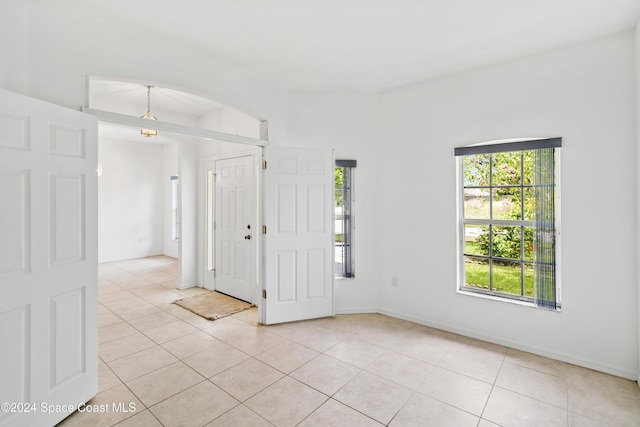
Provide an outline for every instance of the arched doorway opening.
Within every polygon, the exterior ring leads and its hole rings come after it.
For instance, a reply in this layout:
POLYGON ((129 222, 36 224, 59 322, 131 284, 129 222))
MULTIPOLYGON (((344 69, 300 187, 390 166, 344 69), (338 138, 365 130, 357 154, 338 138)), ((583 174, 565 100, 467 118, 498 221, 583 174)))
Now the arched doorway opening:
POLYGON ((176 287, 183 289, 194 286, 216 289, 216 275, 222 285, 221 266, 228 267, 231 256, 233 267, 224 271, 236 271, 234 260, 239 251, 231 251, 222 258, 219 253, 229 247, 246 246, 245 258, 236 263, 245 267, 237 274, 245 278, 245 289, 237 292, 227 286, 225 290, 234 296, 258 304, 260 299, 259 266, 258 262, 259 240, 220 242, 222 233, 215 233, 216 217, 221 218, 219 203, 215 203, 216 180, 210 179, 216 164, 226 159, 244 159, 244 164, 249 165, 248 196, 242 206, 247 212, 240 216, 255 230, 259 227, 259 207, 257 194, 262 148, 266 143, 266 121, 257 119, 233 108, 190 93, 146 82, 118 81, 106 78, 87 77, 86 111, 99 117, 99 159, 102 175, 99 181, 99 261, 104 262, 162 254, 178 259, 179 266, 176 287), (141 129, 153 129, 151 137, 142 135, 141 129), (151 115, 158 120, 141 119, 145 115, 151 115))

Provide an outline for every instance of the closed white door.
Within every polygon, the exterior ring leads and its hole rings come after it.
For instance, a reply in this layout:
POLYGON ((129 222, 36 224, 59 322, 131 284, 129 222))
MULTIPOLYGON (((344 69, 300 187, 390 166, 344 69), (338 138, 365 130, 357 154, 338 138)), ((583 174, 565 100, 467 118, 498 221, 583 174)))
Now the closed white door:
POLYGON ((215 205, 215 290, 251 303, 251 286, 253 274, 252 249, 252 240, 256 235, 255 225, 252 220, 252 209, 254 183, 252 170, 253 160, 251 156, 216 160, 215 186, 216 190, 215 205))
POLYGON ((71 413, 79 403, 88 401, 98 392, 97 317, 97 122, 92 116, 0 89, 0 381, 0 402, 9 402, 9 411, 0 410, 0 426, 52 426, 71 413), (43 405, 61 405, 58 410, 48 411, 43 405), (30 404, 26 413, 24 403, 30 404))
POLYGON ((269 324, 330 316, 334 315, 333 286, 333 249, 334 163, 333 152, 328 149, 318 149, 269 146, 265 150, 267 168, 264 172, 264 222, 267 228, 264 238, 265 256, 265 287, 266 293, 264 321, 269 324))

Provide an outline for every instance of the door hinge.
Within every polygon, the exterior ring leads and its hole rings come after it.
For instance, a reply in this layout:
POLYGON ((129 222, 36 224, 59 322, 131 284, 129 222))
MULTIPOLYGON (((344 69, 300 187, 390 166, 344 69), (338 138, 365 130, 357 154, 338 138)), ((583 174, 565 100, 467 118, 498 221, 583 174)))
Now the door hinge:
POLYGON ((263 162, 263 170, 266 170, 267 168, 267 162, 265 159, 263 162))
POLYGON ((212 270, 213 274, 214 279, 216 276, 216 270, 214 269, 212 270))
POLYGON ((213 223, 213 230, 216 230, 217 224, 215 220, 213 223))
POLYGON ((262 294, 263 299, 266 299, 267 298, 267 294, 266 290, 263 289, 262 294))
POLYGON ((263 234, 267 234, 267 227, 268 226, 264 225, 263 224, 262 229, 263 234))

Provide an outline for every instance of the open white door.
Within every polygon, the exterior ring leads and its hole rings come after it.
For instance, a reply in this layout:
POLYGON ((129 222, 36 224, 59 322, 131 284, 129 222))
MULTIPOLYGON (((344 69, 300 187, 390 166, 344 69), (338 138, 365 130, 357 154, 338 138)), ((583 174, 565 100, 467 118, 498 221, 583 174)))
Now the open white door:
POLYGON ((93 397, 98 392, 97 310, 97 120, 92 116, 0 89, 0 385, 0 402, 7 402, 0 412, 0 426, 52 426, 75 410, 77 406, 93 397))
POLYGON ((264 267, 266 299, 264 303, 264 324, 272 324, 334 315, 333 284, 333 234, 334 162, 332 149, 319 149, 270 146, 264 149, 267 165, 264 176, 264 223, 268 229, 264 237, 265 259, 264 267))

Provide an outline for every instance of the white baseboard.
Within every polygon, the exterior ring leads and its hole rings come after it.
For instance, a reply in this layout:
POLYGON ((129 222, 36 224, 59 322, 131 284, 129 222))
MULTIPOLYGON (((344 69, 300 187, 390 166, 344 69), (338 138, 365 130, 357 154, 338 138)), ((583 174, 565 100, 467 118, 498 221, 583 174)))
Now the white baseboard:
POLYGON ((198 286, 199 285, 195 282, 190 283, 182 284, 177 285, 177 289, 182 290, 198 286))
POLYGON ((335 311, 336 314, 355 314, 374 313, 378 313, 378 309, 374 307, 342 307, 340 308, 336 308, 335 311))
POLYGON ((580 366, 613 375, 635 381, 640 381, 640 373, 623 369, 573 355, 551 351, 542 348, 532 347, 522 343, 508 341, 499 339, 495 337, 478 334, 472 331, 452 327, 428 320, 407 315, 391 310, 382 309, 377 312, 382 314, 416 323, 465 336, 505 346, 560 361, 580 366))

